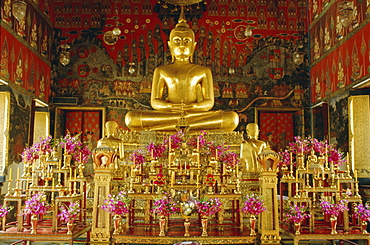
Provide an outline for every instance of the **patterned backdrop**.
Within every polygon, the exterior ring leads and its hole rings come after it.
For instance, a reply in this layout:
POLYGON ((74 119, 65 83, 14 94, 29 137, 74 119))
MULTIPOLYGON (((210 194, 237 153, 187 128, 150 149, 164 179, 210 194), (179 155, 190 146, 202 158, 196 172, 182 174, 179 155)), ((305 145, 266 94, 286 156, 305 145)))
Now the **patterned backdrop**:
POLYGON ((92 148, 95 146, 97 141, 102 138, 101 131, 102 126, 101 123, 101 111, 66 111, 66 134, 69 130, 69 132, 74 135, 80 133, 81 133, 81 140, 92 148))
POLYGON ((293 113, 289 112, 285 113, 267 112, 261 112, 259 115, 260 139, 266 141, 268 140, 268 135, 271 133, 273 137, 273 143, 269 146, 274 145, 274 147, 270 147, 274 150, 280 151, 284 150, 288 143, 293 141, 293 113))

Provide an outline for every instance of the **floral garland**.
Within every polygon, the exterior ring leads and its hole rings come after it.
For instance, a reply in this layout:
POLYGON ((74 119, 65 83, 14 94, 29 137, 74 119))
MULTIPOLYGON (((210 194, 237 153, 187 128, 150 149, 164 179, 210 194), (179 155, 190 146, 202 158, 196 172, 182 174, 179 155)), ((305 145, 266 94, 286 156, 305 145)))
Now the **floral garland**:
POLYGON ((324 213, 325 214, 335 216, 339 216, 339 214, 345 211, 347 211, 349 210, 348 205, 348 200, 344 199, 343 199, 336 203, 331 203, 325 200, 322 200, 319 205, 324 213))
POLYGON ((67 223, 73 223, 75 220, 78 214, 81 212, 80 205, 78 202, 73 202, 68 205, 68 206, 64 204, 59 207, 60 213, 57 215, 59 216, 61 221, 63 221, 67 223))
POLYGON ((156 214, 160 216, 168 216, 172 213, 178 212, 179 211, 179 207, 178 209, 177 204, 173 199, 168 193, 165 193, 163 197, 156 199, 153 205, 153 209, 150 211, 154 214, 156 214))
POLYGON ((1 218, 7 215, 9 212, 10 211, 13 209, 13 206, 8 206, 5 204, 4 204, 0 206, 0 216, 1 218))
POLYGON ((366 203, 365 205, 361 204, 358 204, 354 209, 354 215, 356 218, 360 218, 363 221, 370 221, 370 208, 369 204, 366 203))
POLYGON ((249 195, 247 194, 245 198, 244 207, 243 205, 242 211, 244 214, 257 215, 266 210, 268 209, 265 206, 264 199, 263 201, 262 197, 254 194, 249 195))
POLYGON ((103 201, 104 203, 100 208, 114 215, 122 215, 128 213, 129 213, 129 207, 131 200, 132 199, 128 198, 125 192, 121 191, 115 196, 110 194, 109 193, 108 198, 103 201))
POLYGON ((222 204, 218 198, 211 198, 207 200, 196 200, 195 203, 196 208, 201 217, 209 217, 218 212, 221 210, 221 206, 222 204))
POLYGON ((306 213, 308 210, 308 209, 305 205, 299 206, 296 204, 290 204, 288 208, 285 212, 285 216, 288 221, 291 221, 295 223, 302 223, 303 220, 307 218, 311 217, 311 215, 306 213))
POLYGON ((25 201, 25 203, 24 214, 41 215, 45 214, 48 210, 50 206, 46 201, 46 196, 42 193, 37 193, 25 201))
POLYGON ((280 165, 285 165, 296 164, 294 156, 301 153, 306 154, 311 154, 311 152, 321 155, 328 154, 328 161, 339 166, 343 164, 345 161, 343 158, 343 153, 339 150, 334 148, 334 146, 327 143, 327 141, 318 141, 317 139, 309 137, 303 139, 298 136, 294 138, 294 142, 289 143, 288 149, 283 152, 279 152, 281 158, 280 165))

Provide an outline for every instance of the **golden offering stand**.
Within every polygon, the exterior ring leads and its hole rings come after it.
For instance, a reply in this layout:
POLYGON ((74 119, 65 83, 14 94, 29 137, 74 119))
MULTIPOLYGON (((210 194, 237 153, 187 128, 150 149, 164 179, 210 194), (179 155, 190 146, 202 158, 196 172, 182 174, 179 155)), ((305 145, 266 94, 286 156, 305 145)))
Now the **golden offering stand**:
POLYGON ((86 222, 86 181, 83 176, 77 175, 79 163, 65 162, 66 157, 62 159, 54 158, 56 154, 54 151, 54 155, 40 155, 38 160, 32 163, 25 164, 24 172, 20 176, 20 171, 18 167, 16 179, 12 181, 12 173, 9 174, 10 178, 8 184, 15 180, 16 188, 12 189, 10 184, 8 187, 7 193, 4 198, 4 203, 10 205, 15 203, 14 207, 16 220, 14 220, 8 216, 3 217, 0 235, 1 239, 21 239, 29 241, 45 241, 49 240, 56 241, 66 241, 73 245, 73 240, 89 231, 90 227, 86 222), (24 215, 23 210, 25 201, 37 193, 43 193, 50 206, 48 212, 44 215, 38 215, 38 225, 39 229, 31 233, 30 215, 24 215), (72 233, 67 235, 67 227, 59 221, 59 206, 63 204, 68 204, 72 202, 79 202, 81 211, 75 222, 75 228, 72 233))
POLYGON ((352 173, 348 160, 345 166, 340 167, 332 162, 328 162, 328 155, 324 153, 316 156, 313 151, 309 154, 305 155, 302 151, 296 155, 297 164, 294 168, 292 163, 289 167, 282 165, 281 170, 282 177, 280 184, 280 191, 281 195, 280 204, 280 210, 281 230, 283 234, 293 239, 295 244, 299 244, 300 240, 313 240, 362 239, 370 241, 368 235, 361 234, 359 221, 353 215, 353 208, 362 201, 359 191, 358 185, 357 172, 352 173), (301 230, 300 234, 295 234, 294 229, 294 224, 290 223, 284 222, 284 205, 283 193, 287 200, 299 206, 304 205, 308 208, 308 212, 311 217, 306 219, 301 225, 301 230), (348 201, 349 211, 345 211, 339 215, 338 219, 337 230, 330 233, 330 225, 329 216, 324 214, 319 205, 320 200, 325 200, 331 203, 336 203, 343 199, 348 201))
MULTIPOLYGON (((92 244, 104 243, 112 239, 116 244, 123 243, 146 243, 150 240, 150 244, 172 244, 196 236, 200 242, 209 244, 216 243, 233 244, 253 242, 257 236, 250 236, 247 229, 241 229, 243 222, 241 218, 240 209, 242 203, 243 192, 240 166, 229 167, 219 161, 216 156, 205 155, 204 149, 189 146, 185 142, 192 137, 197 137, 198 133, 186 134, 184 140, 177 149, 168 149, 163 157, 157 158, 150 154, 143 163, 135 164, 129 155, 136 150, 142 149, 151 142, 157 143, 162 142, 165 137, 170 137, 171 133, 143 131, 139 132, 134 131, 130 132, 121 132, 119 136, 123 144, 115 150, 102 144, 94 152, 95 184, 95 193, 93 217, 97 217, 92 226, 91 240, 92 244), (201 235, 200 217, 196 212, 185 218, 181 213, 171 214, 167 220, 166 231, 167 236, 158 236, 159 232, 158 217, 151 215, 151 211, 154 199, 162 196, 164 192, 169 193, 181 202, 185 196, 196 199, 205 198, 219 198, 223 204, 221 212, 209 218, 209 235, 205 237, 201 235), (125 191, 131 200, 130 211, 125 223, 125 232, 111 235, 112 220, 108 213, 98 208, 109 193, 116 194, 120 191, 125 191), (103 167, 101 158, 106 159, 103 167), (184 222, 189 227, 185 230, 184 222), (207 180, 208 176, 212 176, 211 180, 207 180)), ((224 133, 207 133, 207 140, 230 145, 230 150, 239 153, 242 140, 242 135, 236 132, 224 133)))

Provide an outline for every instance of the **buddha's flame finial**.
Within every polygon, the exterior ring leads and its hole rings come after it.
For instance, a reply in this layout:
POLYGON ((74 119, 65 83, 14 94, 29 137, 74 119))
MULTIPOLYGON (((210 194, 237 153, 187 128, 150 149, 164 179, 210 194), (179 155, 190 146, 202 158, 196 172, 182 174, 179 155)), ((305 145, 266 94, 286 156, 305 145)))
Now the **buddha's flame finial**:
POLYGON ((189 28, 189 25, 187 23, 184 12, 184 6, 181 6, 181 10, 178 22, 176 25, 176 28, 181 27, 189 28))

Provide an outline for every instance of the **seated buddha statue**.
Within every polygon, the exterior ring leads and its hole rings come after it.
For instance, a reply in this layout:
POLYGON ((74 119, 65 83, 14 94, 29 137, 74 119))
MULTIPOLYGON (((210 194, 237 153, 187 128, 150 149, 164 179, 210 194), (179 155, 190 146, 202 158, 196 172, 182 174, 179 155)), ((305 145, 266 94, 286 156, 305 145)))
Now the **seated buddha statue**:
POLYGON ((120 143, 122 143, 121 139, 115 137, 115 134, 117 130, 118 126, 117 122, 115 121, 107 121, 105 124, 106 136, 100 139, 97 144, 97 147, 106 146, 107 146, 118 152, 119 150, 120 143))
POLYGON ((198 131, 202 130, 219 131, 231 131, 235 129, 238 124, 238 115, 232 111, 210 111, 214 104, 214 90, 212 74, 209 68, 192 63, 192 59, 196 44, 195 39, 195 35, 193 31, 186 22, 182 11, 176 28, 171 31, 168 44, 172 57, 172 63, 167 65, 160 66, 155 69, 152 82, 151 101, 152 111, 130 111, 125 118, 125 122, 129 129, 138 131, 141 130, 176 131, 179 126, 183 126, 189 131, 198 131))

